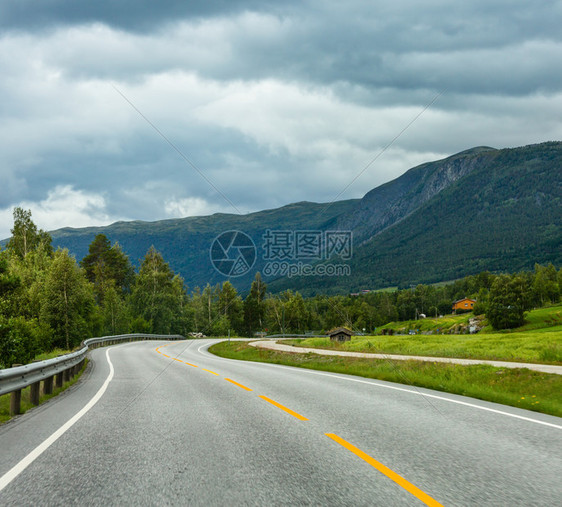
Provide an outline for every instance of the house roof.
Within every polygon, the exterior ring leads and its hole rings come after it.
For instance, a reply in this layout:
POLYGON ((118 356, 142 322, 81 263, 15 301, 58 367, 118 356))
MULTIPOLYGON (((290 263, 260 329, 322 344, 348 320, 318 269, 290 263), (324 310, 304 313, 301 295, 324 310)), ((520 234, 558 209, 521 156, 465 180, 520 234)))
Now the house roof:
POLYGON ((476 302, 476 299, 465 298, 461 298, 461 299, 454 301, 453 304, 454 304, 464 301, 469 301, 476 302))
POLYGON ((336 335, 337 334, 344 333, 348 335, 348 336, 352 336, 353 334, 353 332, 347 328, 343 327, 339 327, 331 330, 326 333, 330 336, 336 335))

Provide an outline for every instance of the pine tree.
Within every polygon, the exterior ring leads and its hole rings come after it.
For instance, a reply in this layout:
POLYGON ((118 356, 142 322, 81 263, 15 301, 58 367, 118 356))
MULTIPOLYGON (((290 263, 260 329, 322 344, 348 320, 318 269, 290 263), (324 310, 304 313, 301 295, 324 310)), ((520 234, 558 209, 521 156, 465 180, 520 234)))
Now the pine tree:
POLYGON ((129 289, 133 279, 134 272, 129 260, 128 256, 123 253, 118 243, 116 243, 112 246, 108 238, 103 234, 97 234, 89 247, 89 253, 82 260, 80 264, 85 270, 88 279, 94 286, 98 302, 103 302, 104 293, 109 287, 113 286, 118 289, 123 293, 129 289))

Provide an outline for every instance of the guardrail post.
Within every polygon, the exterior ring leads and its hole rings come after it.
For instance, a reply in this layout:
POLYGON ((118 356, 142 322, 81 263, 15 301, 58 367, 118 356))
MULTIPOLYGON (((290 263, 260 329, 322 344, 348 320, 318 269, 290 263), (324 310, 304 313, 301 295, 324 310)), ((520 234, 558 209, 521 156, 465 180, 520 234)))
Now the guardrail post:
POLYGON ((40 381, 38 381, 30 385, 30 400, 33 405, 39 405, 40 391, 40 381))
POLYGON ((54 376, 52 376, 44 380, 44 384, 43 388, 44 390, 44 394, 52 394, 53 390, 53 386, 54 376))
POLYGON ((64 370, 63 375, 63 380, 66 382, 70 380, 71 378, 71 368, 67 368, 69 369, 64 370))
POLYGON ((57 388, 62 387, 63 383, 64 372, 59 372, 56 376, 55 380, 55 384, 57 388))
POLYGON ((16 390, 18 391, 14 391, 11 393, 10 404, 10 415, 13 416, 19 414, 20 414, 21 408, 21 390, 16 390))
MULTIPOLYGON (((21 390, 16 390, 11 393, 10 402, 10 416, 18 415, 21 411, 21 390)), ((12 364, 12 367, 17 367, 22 366, 21 364, 12 364)))

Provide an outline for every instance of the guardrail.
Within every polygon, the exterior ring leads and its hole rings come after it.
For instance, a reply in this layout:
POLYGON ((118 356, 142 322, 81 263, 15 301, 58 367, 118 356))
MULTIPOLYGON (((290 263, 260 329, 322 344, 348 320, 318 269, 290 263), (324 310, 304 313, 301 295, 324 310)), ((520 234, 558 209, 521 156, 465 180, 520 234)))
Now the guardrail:
POLYGON ((55 358, 0 370, 0 395, 11 393, 10 410, 10 415, 18 415, 21 410, 21 390, 31 385, 30 396, 31 404, 39 405, 40 389, 40 384, 43 380, 43 394, 52 394, 54 386, 60 387, 78 373, 82 367, 89 349, 101 346, 117 344, 121 342, 158 339, 171 340, 184 340, 184 336, 178 335, 131 334, 99 337, 87 339, 82 342, 80 350, 55 358))

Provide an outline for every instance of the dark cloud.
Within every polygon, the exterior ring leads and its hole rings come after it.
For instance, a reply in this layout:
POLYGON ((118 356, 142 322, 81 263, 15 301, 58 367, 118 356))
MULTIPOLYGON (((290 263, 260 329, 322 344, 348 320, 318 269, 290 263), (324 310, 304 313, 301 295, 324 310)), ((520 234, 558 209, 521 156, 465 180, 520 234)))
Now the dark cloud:
MULTIPOLYGON (((42 47, 29 48, 40 58, 76 79, 115 79, 136 82, 151 74, 173 71, 193 71, 204 77, 226 81, 267 79, 296 80, 321 86, 337 86, 343 83, 363 87, 373 100, 381 89, 390 88, 408 95, 420 90, 446 90, 466 94, 523 95, 536 92, 551 93, 559 91, 562 83, 562 68, 552 64, 562 58, 562 36, 557 21, 562 18, 562 2, 542 3, 514 2, 509 8, 494 3, 478 1, 456 4, 453 9, 445 2, 338 2, 306 3, 298 7, 283 3, 283 14, 274 2, 239 2, 199 3, 169 2, 162 5, 150 2, 140 2, 130 22, 144 20, 154 28, 167 19, 166 30, 126 33, 102 26, 75 27, 74 31, 50 37, 56 51, 50 53, 42 47)), ((85 13, 97 13, 74 19, 71 12, 81 12, 78 8, 62 14, 64 3, 46 2, 40 9, 69 24, 85 22, 86 18, 114 27, 129 29, 119 15, 92 2, 80 2, 85 13)), ((115 9, 124 11, 128 8, 119 3, 115 9)))
POLYGON ((337 195, 438 93, 443 93, 341 198, 357 197, 417 164, 478 145, 511 146, 562 138, 562 124, 558 112, 562 106, 561 36, 562 2, 492 2, 480 0, 452 4, 446 0, 404 1, 331 1, 284 2, 241 0, 217 2, 98 2, 9 0, 0 3, 0 179, 0 229, 9 230, 9 207, 22 203, 37 206, 44 220, 64 221, 64 209, 77 208, 68 214, 69 225, 127 219, 150 219, 233 210, 220 193, 224 193, 242 213, 301 200, 328 201, 337 195), (112 88, 116 87, 216 184, 214 189, 112 88))
POLYGON ((275 9, 278 2, 263 0, 201 0, 197 1, 173 0, 137 0, 125 1, 103 0, 94 1, 84 0, 43 0, 38 2, 34 0, 4 0, 0 5, 0 27, 10 30, 37 30, 69 25, 99 23, 125 30, 136 31, 150 31, 158 29, 161 25, 183 19, 196 19, 217 15, 226 16, 246 10, 261 11, 267 9, 275 9))

